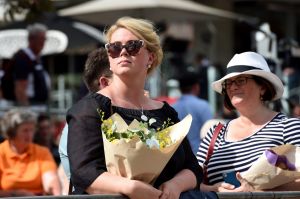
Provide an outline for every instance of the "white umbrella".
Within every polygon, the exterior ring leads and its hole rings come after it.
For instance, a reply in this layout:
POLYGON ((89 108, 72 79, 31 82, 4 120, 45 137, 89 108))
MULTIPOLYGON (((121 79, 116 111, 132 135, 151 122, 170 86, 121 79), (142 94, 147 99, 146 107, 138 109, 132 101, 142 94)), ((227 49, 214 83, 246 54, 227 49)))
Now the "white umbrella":
POLYGON ((165 21, 163 22, 186 21, 192 21, 211 19, 216 17, 219 18, 235 19, 240 20, 257 20, 254 18, 248 17, 231 12, 211 7, 187 0, 113 0, 93 0, 75 6, 63 9, 58 12, 60 16, 70 16, 83 21, 95 24, 112 24, 117 19, 123 16, 128 16, 146 18, 158 22, 165 21))
MULTIPOLYGON (((40 23, 46 25, 49 30, 55 30, 59 31, 63 33, 67 36, 68 40, 67 46, 64 53, 69 54, 84 54, 94 49, 99 45, 104 45, 105 41, 102 31, 101 31, 94 27, 90 25, 71 19, 67 17, 62 17, 55 15, 45 15, 44 17, 40 18, 34 22, 40 23)), ((19 29, 26 30, 26 27, 31 23, 26 21, 21 21, 19 22, 11 23, 7 25, 0 28, 1 31, 7 30, 12 30, 19 29)), ((10 38, 14 36, 5 34, 6 38, 10 36, 10 38)), ((3 42, 7 43, 9 42, 2 41, 0 45, 1 46, 3 42)), ((9 41, 13 43, 13 38, 9 41)), ((20 42, 14 42, 18 44, 20 42)), ((26 39, 23 41, 26 42, 26 39)))
MULTIPOLYGON (((12 57, 15 52, 21 48, 24 48, 28 46, 28 42, 27 39, 28 35, 28 31, 24 29, 11 29, 7 30, 1 30, 0 33, 0 58, 4 58, 8 59, 12 57)), ((68 44, 68 38, 63 32, 55 30, 49 30, 46 34, 46 40, 45 45, 42 52, 43 55, 47 55, 52 54, 59 53, 63 52, 66 48, 68 44)))

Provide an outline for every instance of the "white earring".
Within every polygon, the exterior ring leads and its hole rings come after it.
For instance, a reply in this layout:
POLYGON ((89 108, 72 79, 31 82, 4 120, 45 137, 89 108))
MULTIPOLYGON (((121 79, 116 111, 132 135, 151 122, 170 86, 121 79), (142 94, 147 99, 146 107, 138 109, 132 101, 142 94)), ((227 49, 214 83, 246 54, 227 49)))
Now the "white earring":
POLYGON ((147 65, 147 68, 150 69, 151 68, 151 64, 147 65))

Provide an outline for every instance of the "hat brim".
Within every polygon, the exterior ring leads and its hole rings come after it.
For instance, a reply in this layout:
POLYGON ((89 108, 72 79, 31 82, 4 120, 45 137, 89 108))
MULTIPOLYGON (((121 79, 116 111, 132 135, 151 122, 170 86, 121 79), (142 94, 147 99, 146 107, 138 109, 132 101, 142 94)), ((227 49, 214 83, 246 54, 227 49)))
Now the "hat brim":
POLYGON ((222 94, 222 83, 227 79, 240 75, 252 75, 261 77, 267 80, 274 86, 276 93, 276 94, 272 100, 276 100, 282 97, 284 89, 283 83, 282 82, 275 74, 261 70, 247 70, 249 71, 240 72, 236 72, 225 75, 223 78, 212 83, 212 88, 217 92, 221 94, 222 94))

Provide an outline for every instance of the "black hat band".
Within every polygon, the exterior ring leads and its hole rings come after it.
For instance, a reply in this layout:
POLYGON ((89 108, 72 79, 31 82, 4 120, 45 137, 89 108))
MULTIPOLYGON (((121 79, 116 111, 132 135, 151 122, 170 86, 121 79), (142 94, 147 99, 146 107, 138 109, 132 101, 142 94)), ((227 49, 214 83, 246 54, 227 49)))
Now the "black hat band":
POLYGON ((240 65, 236 65, 234 66, 228 67, 226 73, 226 75, 231 73, 238 72, 244 72, 250 70, 262 70, 261 68, 253 67, 254 66, 240 65))

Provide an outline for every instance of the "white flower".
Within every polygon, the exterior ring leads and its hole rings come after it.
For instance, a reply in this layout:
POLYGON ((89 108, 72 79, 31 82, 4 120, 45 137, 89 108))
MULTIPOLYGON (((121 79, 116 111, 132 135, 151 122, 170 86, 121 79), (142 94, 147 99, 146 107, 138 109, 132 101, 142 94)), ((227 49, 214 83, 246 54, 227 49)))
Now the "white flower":
POLYGON ((151 139, 147 139, 146 141, 146 145, 150 148, 155 148, 159 149, 160 148, 159 143, 159 141, 153 136, 152 135, 151 139))
POLYGON ((147 135, 151 133, 152 132, 148 129, 144 129, 145 134, 147 135))
POLYGON ((157 121, 155 120, 157 119, 152 118, 149 120, 149 124, 150 126, 157 121))

